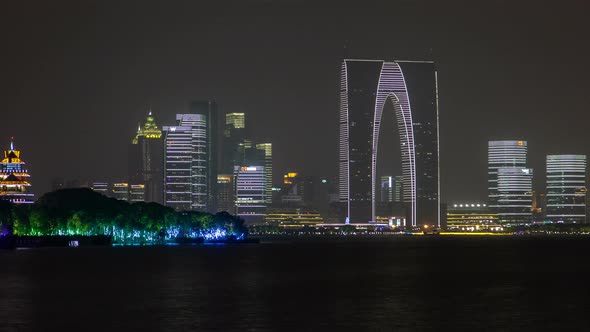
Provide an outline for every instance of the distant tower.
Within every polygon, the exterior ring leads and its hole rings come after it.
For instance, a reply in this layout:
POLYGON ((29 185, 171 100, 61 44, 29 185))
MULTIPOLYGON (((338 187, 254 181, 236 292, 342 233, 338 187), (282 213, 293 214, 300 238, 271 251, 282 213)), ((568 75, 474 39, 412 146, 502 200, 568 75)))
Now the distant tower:
POLYGON ((163 203, 163 143, 162 132, 158 127, 150 110, 144 125, 139 127, 136 135, 130 147, 130 154, 129 165, 130 169, 129 180, 129 184, 134 185, 135 195, 134 193, 135 201, 139 201, 140 197, 145 197, 145 202, 152 202, 163 203), (144 188, 144 196, 140 195, 141 188, 144 188))
POLYGON ((530 209, 532 205, 532 170, 527 167, 527 142, 520 140, 504 140, 500 141, 488 141, 488 185, 489 207, 492 212, 498 213, 500 222, 529 222, 532 216, 530 209), (500 188, 500 182, 502 182, 502 188, 500 188))
POLYGON ((273 174, 272 151, 272 143, 256 143, 256 149, 264 151, 264 161, 265 185, 265 200, 268 205, 272 204, 272 186, 273 174))
POLYGON ((261 221, 266 208, 265 195, 265 185, 264 166, 256 166, 236 166, 234 170, 235 199, 236 201, 236 214, 248 221, 261 221))
POLYGON ((528 168, 512 167, 500 167, 497 171, 497 202, 493 211, 497 212, 499 222, 527 223, 532 220, 532 188, 533 170, 528 168))
POLYGON ((30 175, 27 169, 24 168, 25 162, 20 157, 20 151, 15 149, 12 137, 9 150, 4 150, 4 157, 0 166, 0 199, 7 200, 16 204, 29 204, 34 202, 34 195, 30 191, 31 184, 30 181, 30 175))
POLYGON ((240 150, 240 145, 244 143, 245 137, 245 113, 229 113, 225 115, 225 125, 223 139, 223 153, 222 164, 220 168, 221 172, 228 174, 232 174, 235 166, 240 166, 243 160, 243 154, 240 150))
POLYGON ((233 174, 218 174, 217 179, 217 206, 218 212, 224 211, 233 214, 235 213, 235 207, 233 189, 233 174))
MULTIPOLYGON (((217 149, 218 133, 217 126, 218 108, 215 101, 207 100, 209 101, 204 101, 192 102, 190 106, 190 113, 204 116, 205 125, 206 153, 206 166, 205 170, 206 182, 206 194, 207 198, 206 207, 206 211, 213 213, 217 212, 217 197, 216 193, 217 189, 218 159, 218 147, 217 149)), ((198 153, 203 153, 202 151, 198 153)), ((194 165, 200 167, 202 166, 194 165)))
POLYGON ((547 155, 547 219, 557 222, 574 223, 586 223, 586 155, 547 155))

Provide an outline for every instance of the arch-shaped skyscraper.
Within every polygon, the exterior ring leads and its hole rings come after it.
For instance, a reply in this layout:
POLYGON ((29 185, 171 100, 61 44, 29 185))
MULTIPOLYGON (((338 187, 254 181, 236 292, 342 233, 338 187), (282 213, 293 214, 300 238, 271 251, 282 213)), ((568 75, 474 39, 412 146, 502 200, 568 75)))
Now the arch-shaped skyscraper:
POLYGON ((400 136, 402 170, 403 194, 407 212, 408 225, 440 225, 440 212, 439 199, 440 195, 439 172, 437 74, 433 62, 403 61, 386 62, 382 60, 343 60, 341 73, 339 138, 339 200, 347 205, 347 217, 350 222, 366 222, 375 220, 376 185, 379 133, 383 108, 388 99, 392 101, 400 136))

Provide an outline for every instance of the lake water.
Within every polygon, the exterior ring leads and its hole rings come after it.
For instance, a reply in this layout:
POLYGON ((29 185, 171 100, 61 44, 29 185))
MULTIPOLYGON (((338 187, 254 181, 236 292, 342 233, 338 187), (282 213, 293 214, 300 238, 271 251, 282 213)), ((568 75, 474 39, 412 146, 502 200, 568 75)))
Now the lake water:
POLYGON ((389 238, 337 238, 270 240, 251 245, 203 245, 191 247, 152 247, 48 248, 0 252, 0 331, 113 331, 139 330, 148 331, 211 331, 408 330, 590 330, 590 263, 590 237, 425 237, 397 236, 389 238))

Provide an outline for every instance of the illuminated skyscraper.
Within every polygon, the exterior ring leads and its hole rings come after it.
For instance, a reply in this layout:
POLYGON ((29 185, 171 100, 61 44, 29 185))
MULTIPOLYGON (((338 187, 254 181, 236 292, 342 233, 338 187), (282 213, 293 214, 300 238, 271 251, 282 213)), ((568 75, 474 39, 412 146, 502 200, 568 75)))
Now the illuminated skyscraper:
POLYGON ((16 204, 29 204, 34 202, 34 195, 30 191, 31 184, 30 181, 30 175, 25 167, 25 163, 20 157, 21 151, 14 148, 13 140, 11 139, 9 150, 4 150, 4 157, 0 166, 0 199, 7 200, 16 204))
POLYGON ((586 223, 586 155, 547 155, 547 219, 557 222, 576 223, 586 223))
POLYGON ((229 174, 233 173, 234 166, 241 166, 244 158, 242 146, 245 140, 245 113, 228 113, 225 117, 225 122, 223 148, 223 156, 222 160, 221 171, 229 174))
MULTIPOLYGON (((226 129, 225 127, 226 132, 229 131, 237 129, 245 129, 245 114, 243 113, 227 113, 226 116, 226 129)), ((230 136, 227 133, 226 136, 230 136)))
POLYGON ((237 215, 251 220, 258 217, 261 218, 264 214, 266 206, 265 193, 265 183, 264 166, 236 166, 234 170, 235 196, 236 213, 237 215))
MULTIPOLYGON (((143 185, 145 192, 145 201, 163 203, 163 143, 162 132, 158 127, 150 110, 144 125, 139 127, 136 135, 130 147, 130 156, 129 165, 130 169, 129 180, 130 184, 135 185, 143 185)), ((139 190, 139 186, 135 189, 139 190)))
MULTIPOLYGON (((206 163, 204 170, 206 178, 206 211, 213 213, 217 212, 217 196, 216 192, 217 188, 218 161, 217 138, 218 133, 217 124, 218 111, 216 102, 210 100, 204 101, 192 102, 190 106, 190 113, 204 116, 205 125, 206 130, 205 134, 206 144, 206 151, 202 151, 198 152, 201 154, 205 153, 206 163)), ((204 165, 193 165, 193 167, 202 168, 204 165)))
MULTIPOLYGON (((523 195, 527 192, 526 196, 520 198, 528 197, 523 201, 513 202, 515 198, 509 199, 504 196, 500 202, 499 194, 499 168, 513 168, 513 171, 507 171, 504 181, 510 181, 510 179, 521 181, 526 181, 527 174, 519 170, 527 169, 527 142, 519 140, 488 141, 488 187, 489 207, 491 212, 498 213, 500 221, 525 221, 531 217, 530 210, 532 202, 532 187, 525 186, 521 183, 517 184, 517 189, 521 191, 519 195, 523 195), (526 211, 526 204, 528 204, 529 212, 526 211), (520 212, 513 210, 523 210, 520 212), (509 217, 511 214, 515 218, 509 217), (524 193, 521 189, 525 189, 524 193), (515 215, 509 213, 516 213, 515 215)), ((504 190, 508 190, 510 183, 505 182, 504 190)), ((532 177, 532 170, 529 175, 532 177)), ((508 195, 505 191, 503 195, 508 195)))
POLYGON ((165 134, 165 177, 164 181, 165 189, 165 204, 179 211, 186 210, 209 211, 216 212, 214 201, 216 197, 211 198, 217 183, 217 173, 212 168, 217 166, 211 155, 215 155, 215 151, 210 151, 215 145, 210 143, 211 130, 208 115, 192 113, 190 114, 176 114, 177 126, 164 126, 163 130, 165 134), (215 174, 215 184, 211 185, 210 178, 212 173, 215 174))
POLYGON ((533 171, 532 169, 516 167, 501 167, 497 169, 497 199, 496 207, 491 210, 497 213, 500 222, 525 223, 531 221, 532 217, 532 187, 533 171))
POLYGON ((272 204, 272 182, 273 178, 272 147, 272 143, 256 143, 256 149, 264 151, 264 164, 265 170, 264 168, 265 178, 265 200, 268 205, 272 204))
POLYGON ((346 205, 347 220, 351 222, 364 222, 375 220, 375 209, 377 181, 376 170, 380 124, 385 103, 390 100, 393 104, 400 136, 404 200, 409 215, 410 225, 440 225, 439 188, 438 112, 437 91, 437 73, 433 62, 419 62, 403 61, 387 62, 380 60, 344 60, 341 73, 339 137, 339 194, 340 202, 346 205))
MULTIPOLYGON (((165 137, 165 163, 164 170, 165 174, 164 183, 164 204, 178 211, 190 211, 195 203, 197 209, 203 210, 205 205, 203 197, 194 196, 201 199, 197 201, 193 201, 193 181, 192 177, 193 151, 193 145, 199 142, 193 142, 193 127, 189 126, 164 126, 163 129, 165 137)), ((205 131, 204 126, 201 126, 201 135, 205 131)), ((184 117, 180 113, 176 119, 184 117)), ((203 176, 198 177, 203 182, 203 176)), ((204 148, 202 142, 199 147, 204 148)))

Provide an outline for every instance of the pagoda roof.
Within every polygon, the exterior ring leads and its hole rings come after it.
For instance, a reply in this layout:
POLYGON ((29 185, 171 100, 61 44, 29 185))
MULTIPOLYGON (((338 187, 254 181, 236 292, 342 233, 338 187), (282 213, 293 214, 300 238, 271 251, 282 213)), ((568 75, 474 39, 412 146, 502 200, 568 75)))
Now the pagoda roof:
POLYGON ((7 177, 2 180, 0 180, 0 184, 9 185, 19 184, 24 185, 29 185, 29 182, 26 181, 17 177, 14 173, 10 173, 7 177))

